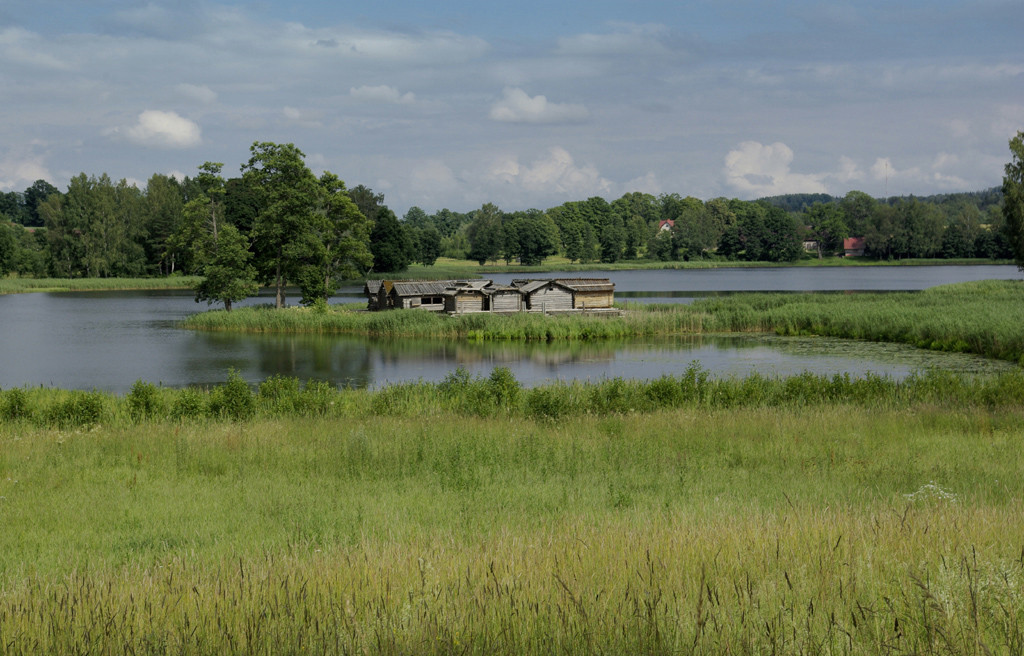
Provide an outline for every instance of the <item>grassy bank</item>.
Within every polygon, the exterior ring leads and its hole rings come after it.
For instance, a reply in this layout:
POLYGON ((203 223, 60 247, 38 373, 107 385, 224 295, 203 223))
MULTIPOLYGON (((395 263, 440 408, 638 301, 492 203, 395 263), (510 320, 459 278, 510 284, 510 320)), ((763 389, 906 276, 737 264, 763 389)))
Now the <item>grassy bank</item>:
POLYGON ((238 422, 107 421, 88 430, 38 428, 24 421, 0 422, 0 629, 4 653, 478 653, 855 653, 1018 653, 1024 646, 1024 479, 1024 421, 1018 403, 997 407, 965 401, 954 404, 909 402, 892 407, 824 401, 801 407, 691 405, 637 415, 608 412, 582 415, 565 424, 516 416, 481 418, 444 410, 427 419, 414 412, 335 419, 278 417, 238 422))
POLYGON ((36 292, 108 291, 163 289, 191 289, 200 279, 194 276, 172 276, 160 278, 20 278, 14 277, 0 278, 0 294, 36 292))
POLYGON ((653 270, 674 270, 720 268, 788 267, 792 266, 807 267, 972 265, 1014 264, 1012 260, 968 259, 912 259, 883 261, 862 257, 807 258, 792 262, 744 262, 710 258, 687 261, 671 261, 665 262, 645 259, 625 260, 613 263, 574 263, 562 257, 548 257, 542 265, 528 266, 516 264, 507 265, 498 261, 480 265, 475 262, 440 257, 433 266, 412 265, 408 270, 399 274, 370 274, 375 278, 428 279, 463 279, 484 277, 490 274, 507 273, 539 274, 566 271, 583 273, 597 271, 653 270))
POLYGON ((562 340, 617 339, 646 336, 736 332, 774 332, 784 335, 816 335, 901 343, 937 350, 971 353, 1020 363, 1024 353, 1024 285, 1017 281, 982 281, 941 286, 915 293, 801 294, 741 294, 699 300, 691 305, 630 305, 622 317, 611 318, 522 314, 504 316, 484 314, 450 317, 428 312, 407 311, 363 312, 359 304, 334 307, 323 313, 301 307, 280 311, 264 307, 242 308, 231 312, 211 311, 190 316, 183 324, 188 329, 248 332, 297 332, 352 334, 379 336, 496 340, 562 340))

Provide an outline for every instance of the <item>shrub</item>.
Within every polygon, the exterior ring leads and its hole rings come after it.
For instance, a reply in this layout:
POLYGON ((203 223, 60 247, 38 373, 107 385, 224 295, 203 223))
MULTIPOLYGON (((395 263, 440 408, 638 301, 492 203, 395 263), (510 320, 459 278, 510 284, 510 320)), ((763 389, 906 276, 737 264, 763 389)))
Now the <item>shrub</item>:
POLYGON ((21 388, 14 388, 7 391, 0 399, 0 419, 11 421, 31 418, 32 411, 29 405, 28 395, 25 389, 21 388))
POLYGON ((154 384, 138 380, 133 385, 126 399, 130 416, 136 421, 155 417, 163 412, 164 405, 157 388, 154 384))
POLYGON ((509 367, 496 367, 492 371, 487 383, 488 392, 497 407, 509 410, 516 408, 519 404, 522 393, 522 385, 516 380, 509 367))
POLYGON ((50 425, 61 428, 74 428, 94 426, 100 424, 107 414, 104 395, 96 391, 88 392, 81 392, 75 391, 65 398, 56 402, 47 408, 44 414, 44 422, 50 425))
POLYGON ((243 420, 251 417, 255 410, 255 399, 247 383, 236 370, 230 368, 227 382, 214 388, 210 396, 210 414, 234 420, 243 420))
POLYGON ((171 418, 176 420, 197 419, 203 416, 206 411, 206 395, 200 390, 193 387, 189 387, 179 391, 171 407, 171 418))

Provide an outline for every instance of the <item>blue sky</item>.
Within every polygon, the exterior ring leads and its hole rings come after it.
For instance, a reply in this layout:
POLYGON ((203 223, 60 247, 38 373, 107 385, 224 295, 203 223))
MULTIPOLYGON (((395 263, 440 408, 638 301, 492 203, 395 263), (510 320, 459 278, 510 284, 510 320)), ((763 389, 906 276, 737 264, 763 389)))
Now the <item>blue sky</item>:
POLYGON ((632 1, 481 3, 462 2, 288 2, 1 0, 0 10, 0 190, 21 190, 42 177, 62 188, 80 171, 143 183, 153 173, 192 175, 203 161, 222 161, 229 176, 237 171, 253 141, 295 142, 314 171, 331 170, 351 185, 370 185, 400 214, 412 205, 465 211, 493 201, 508 210, 550 206, 595 195, 614 198, 629 191, 748 198, 784 193, 865 191, 877 196, 978 190, 1000 184, 1009 140, 1024 124, 1024 5, 1016 0, 873 2, 632 1))

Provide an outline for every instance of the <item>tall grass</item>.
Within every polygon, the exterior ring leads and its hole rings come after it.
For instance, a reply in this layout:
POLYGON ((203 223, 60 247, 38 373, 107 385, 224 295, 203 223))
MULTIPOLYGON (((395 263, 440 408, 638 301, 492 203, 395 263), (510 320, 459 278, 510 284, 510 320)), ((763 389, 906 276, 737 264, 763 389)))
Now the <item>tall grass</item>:
MULTIPOLYGON (((914 405, 891 409, 827 403, 810 407, 683 408, 636 415, 585 415, 564 423, 446 413, 427 421, 419 416, 212 421, 196 424, 158 421, 75 430, 0 423, 0 631, 4 653, 425 653, 429 654, 672 653, 1013 654, 1024 648, 1023 424, 1020 407, 914 405)), ((270 382, 266 396, 287 397, 290 381, 270 382)), ((468 383, 453 378, 448 393, 468 383)))

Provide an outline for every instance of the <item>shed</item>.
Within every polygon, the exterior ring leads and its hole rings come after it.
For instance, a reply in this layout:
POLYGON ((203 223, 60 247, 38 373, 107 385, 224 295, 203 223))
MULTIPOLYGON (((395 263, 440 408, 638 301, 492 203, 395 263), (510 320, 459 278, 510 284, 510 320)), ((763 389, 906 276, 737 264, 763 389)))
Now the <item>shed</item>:
POLYGON ((388 306, 397 309, 410 309, 415 308, 433 311, 445 311, 444 296, 448 287, 456 281, 385 281, 384 286, 391 289, 387 292, 388 306))
POLYGON ((522 292, 518 287, 506 285, 493 285, 487 288, 490 292, 490 310, 493 312, 521 312, 524 308, 524 298, 522 292))
POLYGON ((573 291, 557 280, 537 280, 533 281, 515 281, 526 283, 519 287, 523 297, 526 310, 547 312, 552 311, 567 311, 573 309, 573 291))
POLYGON ((560 279, 555 281, 573 292, 573 309, 603 309, 612 308, 614 303, 614 285, 608 278, 582 278, 580 279, 560 279))
POLYGON ((486 288, 490 284, 490 280, 476 280, 472 281, 458 281, 448 287, 444 294, 444 311, 453 314, 459 314, 475 312, 486 312, 490 310, 490 291, 486 288))
POLYGON ((381 280, 366 280, 363 291, 367 298, 367 310, 374 311, 381 309, 380 302, 381 302, 381 298, 379 294, 383 283, 381 280))

